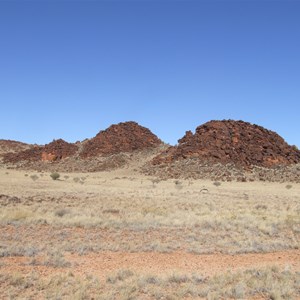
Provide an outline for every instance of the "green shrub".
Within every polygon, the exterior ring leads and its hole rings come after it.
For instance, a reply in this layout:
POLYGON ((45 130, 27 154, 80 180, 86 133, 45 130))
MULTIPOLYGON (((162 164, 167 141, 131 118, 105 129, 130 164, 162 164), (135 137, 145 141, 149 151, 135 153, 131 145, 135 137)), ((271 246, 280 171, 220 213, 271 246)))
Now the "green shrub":
POLYGON ((56 172, 54 172, 50 174, 50 177, 54 180, 56 180, 60 178, 60 174, 56 172))

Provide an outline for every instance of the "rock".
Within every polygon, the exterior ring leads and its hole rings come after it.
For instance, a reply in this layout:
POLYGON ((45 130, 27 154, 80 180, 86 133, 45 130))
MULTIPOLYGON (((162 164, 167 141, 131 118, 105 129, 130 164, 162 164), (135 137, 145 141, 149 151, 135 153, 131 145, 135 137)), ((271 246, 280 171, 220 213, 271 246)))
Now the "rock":
POLYGON ((296 147, 290 146, 277 134, 260 126, 241 121, 225 120, 221 121, 210 121, 196 128, 195 135, 191 131, 187 131, 184 137, 178 140, 178 145, 168 149, 153 159, 152 164, 157 165, 163 163, 171 163, 179 160, 197 157, 201 161, 206 161, 210 163, 220 163, 225 164, 230 163, 247 169, 253 166, 272 167, 278 165, 286 165, 295 164, 300 162, 300 152, 296 147))
POLYGON ((44 146, 43 151, 41 155, 41 159, 50 160, 50 161, 59 160, 75 155, 79 147, 75 144, 69 143, 61 139, 58 139, 44 146))
POLYGON ((8 153, 3 156, 4 162, 9 163, 16 163, 20 161, 53 161, 60 160, 73 155, 77 152, 78 146, 74 144, 69 143, 61 139, 59 139, 43 146, 34 146, 33 148, 18 152, 19 153, 8 153))
POLYGON ((58 158, 57 157, 56 155, 52 153, 42 152, 42 153, 41 157, 42 161, 54 161, 58 158))
POLYGON ((0 154, 8 153, 13 152, 18 152, 30 148, 30 145, 25 143, 20 142, 11 140, 6 140, 0 139, 0 154))
POLYGON ((163 142, 148 129, 139 125, 138 123, 134 122, 125 122, 110 126, 108 129, 107 129, 98 133, 95 137, 88 141, 84 144, 82 152, 80 154, 81 157, 84 158, 102 155, 110 155, 119 153, 124 152, 130 152, 138 150, 138 151, 159 146, 163 142))

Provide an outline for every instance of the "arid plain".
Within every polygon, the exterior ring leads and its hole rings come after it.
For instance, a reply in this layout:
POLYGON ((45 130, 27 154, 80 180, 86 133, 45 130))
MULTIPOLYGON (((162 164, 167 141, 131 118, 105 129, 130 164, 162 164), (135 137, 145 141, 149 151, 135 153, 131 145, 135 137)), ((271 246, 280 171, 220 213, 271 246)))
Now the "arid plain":
POLYGON ((224 298, 245 299, 298 299, 300 283, 300 185, 293 183, 239 182, 217 182, 201 180, 168 180, 162 181, 135 173, 132 169, 93 173, 61 173, 60 179, 54 181, 46 171, 42 173, 0 169, 1 210, 0 215, 0 282, 2 298, 61 299, 177 299, 189 298, 220 299, 224 298))

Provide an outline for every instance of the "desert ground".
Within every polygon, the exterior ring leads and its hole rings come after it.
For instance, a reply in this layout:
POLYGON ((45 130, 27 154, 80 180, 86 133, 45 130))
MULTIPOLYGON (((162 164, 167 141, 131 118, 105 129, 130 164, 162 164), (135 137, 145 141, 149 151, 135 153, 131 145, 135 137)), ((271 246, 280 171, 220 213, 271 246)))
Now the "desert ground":
POLYGON ((107 172, 83 173, 60 173, 60 179, 53 180, 48 172, 14 170, 0 168, 0 299, 202 299, 300 299, 300 183, 246 182, 223 182, 204 180, 162 180, 137 173, 134 168, 125 168, 107 172))

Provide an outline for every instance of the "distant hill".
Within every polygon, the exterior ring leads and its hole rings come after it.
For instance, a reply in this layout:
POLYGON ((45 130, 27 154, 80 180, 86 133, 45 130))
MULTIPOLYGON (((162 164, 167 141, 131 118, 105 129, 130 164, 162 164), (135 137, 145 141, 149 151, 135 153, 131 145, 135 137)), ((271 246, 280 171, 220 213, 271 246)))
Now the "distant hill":
POLYGON ((233 180, 244 181, 252 180, 287 181, 300 182, 300 151, 294 146, 290 146, 276 133, 257 125, 242 121, 224 120, 220 121, 211 121, 197 127, 194 134, 189 130, 178 142, 177 146, 167 146, 154 134, 148 129, 132 121, 112 125, 105 130, 100 131, 95 137, 74 143, 69 143, 61 139, 55 140, 45 145, 30 145, 14 141, 0 140, 0 165, 6 167, 42 171, 79 172, 89 172, 104 171, 127 167, 145 174, 166 179, 171 178, 202 178, 229 181, 233 180))

